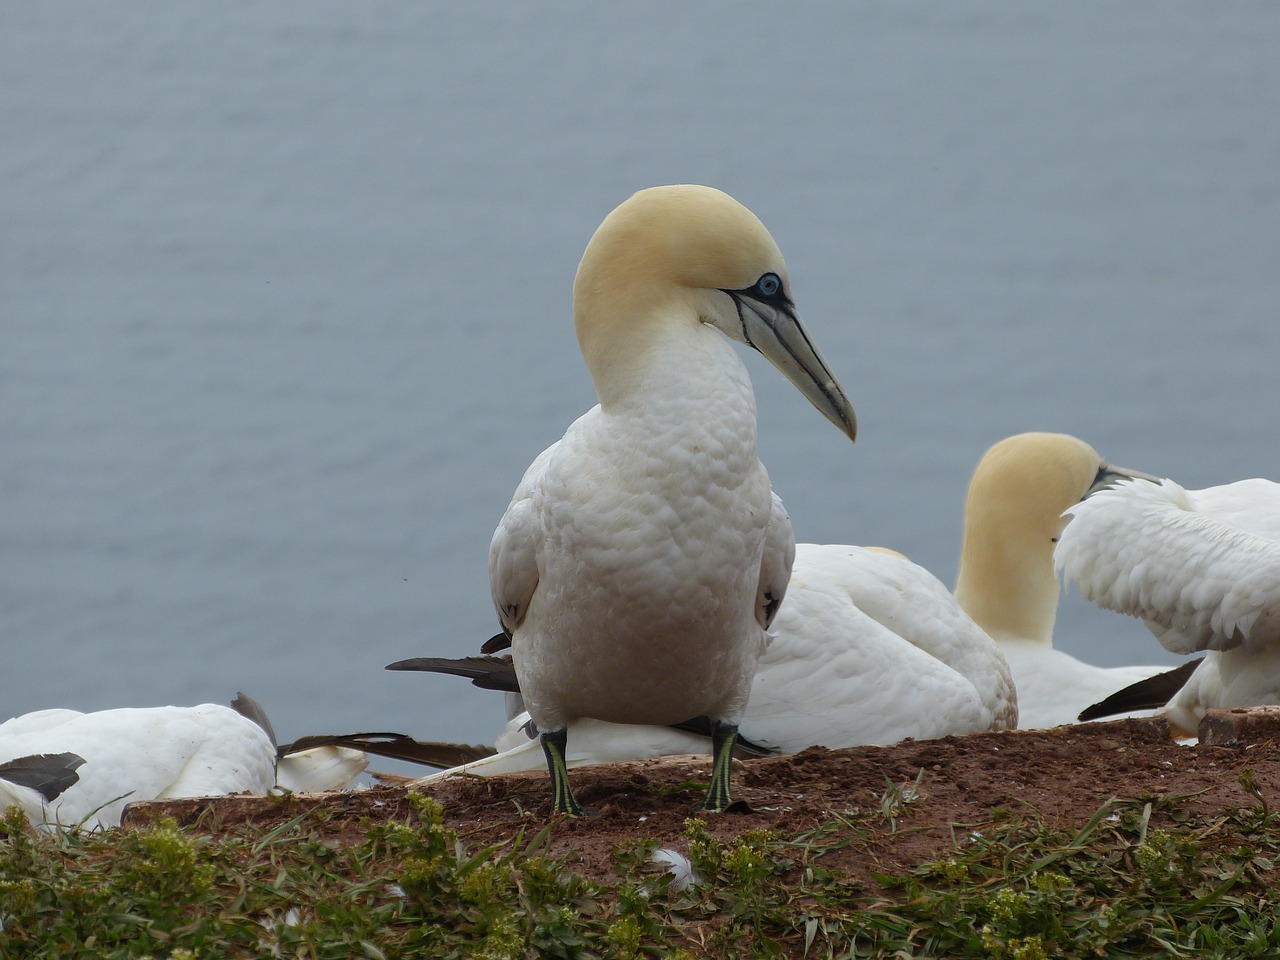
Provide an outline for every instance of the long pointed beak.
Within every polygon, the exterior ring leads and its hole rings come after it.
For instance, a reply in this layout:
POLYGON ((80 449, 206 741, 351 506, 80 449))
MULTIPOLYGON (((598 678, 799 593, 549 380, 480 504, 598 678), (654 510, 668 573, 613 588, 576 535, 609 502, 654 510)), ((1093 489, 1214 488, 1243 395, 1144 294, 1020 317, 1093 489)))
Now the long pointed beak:
POLYGON ((1128 468, 1117 466, 1104 462, 1100 467, 1092 484, 1081 499, 1085 499, 1097 492, 1113 485, 1118 481, 1126 479, 1139 479, 1149 481, 1153 483, 1160 483, 1160 478, 1146 473, 1128 468))
POLYGON ((856 417, 851 404, 794 311, 787 306, 768 303, 733 292, 747 343, 759 352, 784 374, 821 413, 853 441, 857 437, 856 417))

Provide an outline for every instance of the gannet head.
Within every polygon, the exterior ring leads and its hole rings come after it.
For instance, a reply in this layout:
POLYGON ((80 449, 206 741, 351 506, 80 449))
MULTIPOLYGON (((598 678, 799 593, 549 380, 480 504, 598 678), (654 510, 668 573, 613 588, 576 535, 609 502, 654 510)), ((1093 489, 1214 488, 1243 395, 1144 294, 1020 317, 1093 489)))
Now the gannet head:
POLYGON ((674 185, 641 190, 612 211, 593 235, 579 265, 574 287, 575 326, 582 352, 599 390, 609 371, 626 362, 628 354, 662 338, 665 324, 694 322, 711 325, 729 338, 756 349, 775 366, 829 419, 853 440, 857 431, 853 408, 796 315, 786 265, 776 243, 754 214, 727 194, 706 186, 674 185))
POLYGON ((1045 642, 1051 641, 1059 590, 1053 566, 1053 548, 1066 522, 1061 513, 1084 497, 1123 476, 1140 475, 1108 464, 1089 444, 1070 435, 1050 433, 1024 433, 1001 440, 988 450, 973 473, 966 502, 962 554, 955 596, 972 618, 992 636, 1013 636, 1045 642))
POLYGON ((1051 433, 1023 433, 999 441, 984 454, 971 479, 966 506, 965 534, 981 538, 994 532, 1005 542, 1021 542, 1023 552, 1049 553, 1063 526, 1062 512, 1085 496, 1096 485, 1112 479, 1111 468, 1089 444, 1070 435, 1051 433))

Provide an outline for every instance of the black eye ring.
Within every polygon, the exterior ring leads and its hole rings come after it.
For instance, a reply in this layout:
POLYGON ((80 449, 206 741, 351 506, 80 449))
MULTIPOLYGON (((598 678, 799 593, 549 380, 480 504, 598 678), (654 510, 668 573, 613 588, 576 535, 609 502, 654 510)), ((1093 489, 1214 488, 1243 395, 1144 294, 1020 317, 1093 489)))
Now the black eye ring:
POLYGON ((779 295, 782 288, 782 282, 778 275, 771 272, 764 274, 759 278, 754 286, 754 292, 762 298, 771 299, 779 295))

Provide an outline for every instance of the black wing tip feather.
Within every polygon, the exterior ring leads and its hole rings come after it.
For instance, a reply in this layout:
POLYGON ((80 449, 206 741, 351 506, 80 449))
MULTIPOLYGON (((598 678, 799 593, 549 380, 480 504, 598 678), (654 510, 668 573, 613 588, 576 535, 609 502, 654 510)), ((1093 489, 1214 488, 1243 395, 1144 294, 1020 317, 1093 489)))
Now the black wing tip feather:
POLYGON ((479 688, 515 693, 519 691, 513 662, 506 656, 473 656, 460 658, 419 657, 394 662, 386 666, 386 670, 433 672, 466 678, 479 688))
POLYGON ((47 802, 51 802, 80 780, 76 769, 86 762, 84 758, 74 753, 67 752, 56 754, 39 754, 16 758, 0 764, 0 778, 16 784, 39 792, 47 802))
POLYGON ((1081 722, 1105 718, 1119 714, 1164 707, 1185 684, 1204 658, 1196 658, 1168 671, 1160 673, 1136 682, 1087 707, 1076 718, 1081 722))
POLYGON ((480 648, 481 653, 488 655, 495 654, 502 650, 509 649, 512 644, 512 637, 510 633, 503 631, 488 639, 480 648))
POLYGON ((385 732, 370 732, 338 735, 317 735, 304 737, 278 748, 278 758, 311 749, 329 746, 352 748, 377 756, 441 768, 448 768, 492 756, 495 751, 487 746, 418 741, 404 734, 385 732))
POLYGON ((242 691, 238 691, 236 698, 231 701, 230 706, 238 713, 260 726, 267 734, 272 744, 277 745, 277 738, 272 724, 265 711, 255 699, 242 691))
MULTIPOLYGON (((734 743, 734 756, 740 759, 745 759, 778 755, 776 751, 742 737, 740 733, 734 743)), ((673 728, 712 739, 713 725, 709 718, 702 715, 683 722, 669 725, 673 728)))

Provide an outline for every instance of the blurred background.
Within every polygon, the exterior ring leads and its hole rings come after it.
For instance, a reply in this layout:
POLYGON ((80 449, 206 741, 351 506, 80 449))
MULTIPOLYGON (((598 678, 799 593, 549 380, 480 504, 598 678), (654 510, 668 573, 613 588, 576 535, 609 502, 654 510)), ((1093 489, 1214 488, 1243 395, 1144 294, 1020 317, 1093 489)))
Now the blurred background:
MULTIPOLYGON (((968 476, 989 444, 1024 429, 1074 432, 1115 462, 1199 486, 1280 473, 1280 56, 1280 7, 1268 2, 936 3, 540 5, 175 2, 142 5, 6 4, 0 51, 0 719, 30 710, 224 702, 243 689, 266 706, 280 734, 397 729, 423 738, 491 742, 503 718, 501 698, 451 678, 383 671, 396 658, 473 653, 496 628, 485 570, 489 537, 527 463, 595 400, 571 331, 571 284, 580 253, 603 215, 637 188, 682 180, 716 185, 759 214, 787 256, 800 313, 857 408, 861 436, 852 446, 760 357, 746 356, 759 396, 762 456, 803 540, 891 545, 954 584, 968 476)), ((1072 591, 1060 608, 1057 645, 1095 663, 1175 662, 1137 622, 1095 610, 1072 591)))

